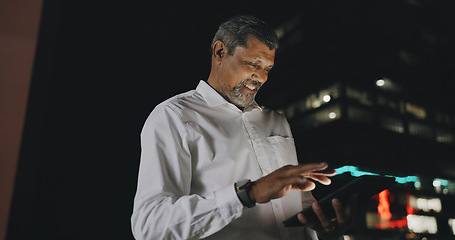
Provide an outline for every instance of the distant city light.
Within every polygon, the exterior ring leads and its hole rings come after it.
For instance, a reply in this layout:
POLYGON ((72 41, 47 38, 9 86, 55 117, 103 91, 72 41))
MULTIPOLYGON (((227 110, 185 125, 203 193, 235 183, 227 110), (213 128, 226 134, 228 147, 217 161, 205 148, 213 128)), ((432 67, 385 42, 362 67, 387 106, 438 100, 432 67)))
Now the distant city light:
POLYGON ((335 112, 330 112, 328 116, 329 116, 330 119, 335 119, 337 116, 335 112))
POLYGON ((436 178, 433 180, 433 184, 436 188, 435 184, 439 186, 448 186, 448 180, 436 178))
POLYGON ((442 208, 442 204, 440 199, 438 198, 417 198, 416 200, 416 204, 417 208, 422 210, 426 212, 428 212, 432 210, 436 212, 441 212, 442 208))
POLYGON ((323 96, 323 101, 327 103, 328 102, 331 100, 331 96, 330 95, 327 95, 323 96))
POLYGON ((449 219, 448 222, 453 234, 454 236, 455 234, 455 219, 449 219))
POLYGON ((312 102, 312 106, 313 108, 317 108, 321 106, 321 102, 318 100, 316 100, 312 102))
POLYGON ((410 231, 417 233, 425 233, 427 232, 431 234, 436 234, 438 231, 437 226, 437 222, 435 217, 426 216, 412 215, 408 215, 407 217, 408 227, 410 231))
POLYGON ((380 79, 376 81, 376 85, 379 87, 381 87, 385 85, 385 81, 382 79, 380 79))
POLYGON ((433 186, 436 187, 441 187, 441 181, 437 180, 436 180, 434 181, 433 182, 433 186))

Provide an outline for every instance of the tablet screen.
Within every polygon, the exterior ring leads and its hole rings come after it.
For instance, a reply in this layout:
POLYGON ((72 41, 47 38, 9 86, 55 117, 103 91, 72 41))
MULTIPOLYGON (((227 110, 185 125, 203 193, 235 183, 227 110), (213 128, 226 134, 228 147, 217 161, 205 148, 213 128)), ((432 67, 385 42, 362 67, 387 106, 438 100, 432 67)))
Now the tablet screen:
MULTIPOLYGON (((365 176, 358 177, 324 197, 318 201, 325 214, 330 218, 337 217, 332 206, 331 201, 334 197, 335 198, 339 199, 345 207, 351 195, 358 193, 358 202, 364 201, 370 198, 395 184, 395 178, 391 177, 375 176, 367 175, 365 176)), ((297 217, 298 213, 289 218, 282 223, 287 227, 292 227, 303 226, 297 217)), ((318 221, 316 216, 311 206, 309 206, 301 211, 308 220, 314 221, 318 221)))

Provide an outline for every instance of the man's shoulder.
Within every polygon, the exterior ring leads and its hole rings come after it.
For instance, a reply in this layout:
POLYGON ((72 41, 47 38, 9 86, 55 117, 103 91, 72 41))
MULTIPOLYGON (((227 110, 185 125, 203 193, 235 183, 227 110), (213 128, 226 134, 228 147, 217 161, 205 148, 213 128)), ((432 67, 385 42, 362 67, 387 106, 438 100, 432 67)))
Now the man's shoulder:
POLYGON ((184 109, 190 109, 194 107, 195 106, 202 105, 205 103, 200 93, 199 93, 195 90, 191 90, 186 92, 178 94, 160 103, 154 108, 153 112, 160 111, 166 111, 166 109, 171 109, 177 113, 181 113, 184 109))

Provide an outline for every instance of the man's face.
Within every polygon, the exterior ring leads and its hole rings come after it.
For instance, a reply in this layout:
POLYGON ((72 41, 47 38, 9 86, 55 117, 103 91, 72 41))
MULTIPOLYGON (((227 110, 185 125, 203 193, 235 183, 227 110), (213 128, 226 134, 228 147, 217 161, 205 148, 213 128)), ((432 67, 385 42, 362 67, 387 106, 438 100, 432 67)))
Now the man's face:
POLYGON ((252 104, 259 89, 267 80, 269 72, 274 65, 275 49, 270 50, 269 47, 254 37, 249 37, 247 43, 246 47, 237 46, 232 56, 227 54, 223 59, 220 65, 220 74, 218 90, 228 101, 241 108, 245 108, 252 104))

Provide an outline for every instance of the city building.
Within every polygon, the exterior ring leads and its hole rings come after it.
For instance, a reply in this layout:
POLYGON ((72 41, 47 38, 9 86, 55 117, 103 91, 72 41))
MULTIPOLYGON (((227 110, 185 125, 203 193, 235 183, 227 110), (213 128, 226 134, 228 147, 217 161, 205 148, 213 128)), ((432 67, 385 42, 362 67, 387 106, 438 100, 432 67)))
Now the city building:
MULTIPOLYGON (((443 14, 437 19, 421 24, 418 19, 428 20, 437 9, 443 12, 444 4, 433 4, 416 1, 402 1, 394 3, 353 1, 347 5, 310 2, 302 11, 275 28, 280 38, 280 48, 277 54, 276 74, 271 75, 270 86, 264 89, 266 98, 260 97, 261 103, 277 110, 286 116, 293 130, 298 156, 301 162, 326 161, 338 170, 339 175, 334 178, 334 187, 340 186, 351 178, 369 174, 395 177, 399 184, 383 192, 360 207, 356 223, 346 239, 455 239, 454 223, 455 211, 453 204, 455 197, 455 108, 449 97, 451 92, 448 82, 453 81, 453 71, 448 69, 454 62, 444 57, 455 53, 446 40, 455 39, 451 34, 434 27, 448 17, 443 14)), ((315 191, 315 196, 322 196, 330 192, 330 188, 319 187, 315 191)))

